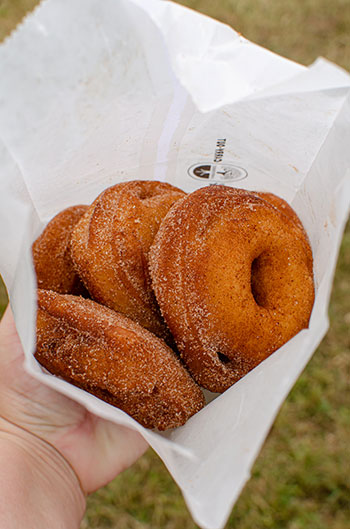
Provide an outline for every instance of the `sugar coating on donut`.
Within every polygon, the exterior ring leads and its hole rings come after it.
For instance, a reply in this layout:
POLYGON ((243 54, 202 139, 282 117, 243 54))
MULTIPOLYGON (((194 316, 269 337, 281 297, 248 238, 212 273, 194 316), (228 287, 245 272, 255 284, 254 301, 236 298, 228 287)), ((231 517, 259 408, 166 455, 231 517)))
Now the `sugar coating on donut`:
POLYGON ((80 297, 39 290, 38 295, 37 340, 36 358, 48 370, 126 412, 147 428, 156 428, 163 430, 180 426, 205 405, 202 393, 171 349, 161 340, 128 318, 94 302, 80 297))
POLYGON ((311 275, 313 271, 313 259, 310 245, 308 237, 303 225, 296 213, 292 208, 285 200, 278 196, 270 192, 253 192, 253 194, 258 196, 272 205, 279 210, 279 212, 285 215, 285 220, 290 222, 291 226, 293 226, 296 231, 296 235, 300 235, 299 236, 302 242, 304 242, 305 251, 309 258, 308 261, 311 275))
POLYGON ((151 248, 149 261, 154 290, 164 318, 172 333, 184 362, 197 382, 211 391, 223 391, 239 379, 308 324, 314 298, 311 249, 299 226, 275 206, 253 193, 223 186, 209 186, 195 192, 175 204, 164 219, 151 248))
POLYGON ((88 295, 74 268, 70 253, 70 237, 73 229, 77 223, 87 210, 89 206, 81 205, 77 205, 68 208, 60 212, 48 223, 43 232, 33 244, 32 248, 34 265, 37 279, 38 288, 52 290, 64 294, 88 295))
POLYGON ((99 302, 130 317, 162 338, 169 338, 169 332, 161 316, 151 285, 148 267, 148 251, 162 219, 174 202, 185 196, 184 192, 166 183, 150 181, 133 181, 118 184, 109 188, 100 194, 74 229, 71 239, 71 253, 76 269, 93 298, 99 302))

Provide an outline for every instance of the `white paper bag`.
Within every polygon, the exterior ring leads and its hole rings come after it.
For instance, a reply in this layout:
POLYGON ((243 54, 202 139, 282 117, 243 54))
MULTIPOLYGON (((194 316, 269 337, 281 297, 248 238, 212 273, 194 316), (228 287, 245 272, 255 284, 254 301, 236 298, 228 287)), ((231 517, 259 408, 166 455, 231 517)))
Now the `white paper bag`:
POLYGON ((205 529, 222 529, 278 410, 328 328, 327 308, 338 250, 350 203, 350 75, 321 58, 308 69, 252 44, 226 26, 171 2, 146 0, 46 0, 0 48, 0 157, 1 163, 0 228, 1 249, 0 271, 5 280, 26 356, 26 369, 37 379, 78 401, 96 414, 139 431, 159 454, 182 490, 195 521, 205 529), (284 197, 297 211, 309 235, 314 254, 317 297, 309 326, 226 392, 215 399, 179 429, 161 434, 146 430, 121 411, 51 375, 44 374, 32 355, 35 345, 35 281, 31 257, 31 245, 49 219, 66 206, 90 202, 107 186, 129 179, 154 179, 167 181, 189 192, 202 186, 218 183, 271 192, 284 197))

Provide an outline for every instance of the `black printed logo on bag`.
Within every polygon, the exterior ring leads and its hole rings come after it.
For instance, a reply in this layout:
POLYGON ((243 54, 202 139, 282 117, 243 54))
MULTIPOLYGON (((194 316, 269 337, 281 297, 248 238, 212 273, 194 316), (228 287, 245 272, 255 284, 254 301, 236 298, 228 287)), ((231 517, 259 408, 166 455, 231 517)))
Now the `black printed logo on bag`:
POLYGON ((244 179, 248 176, 247 171, 243 168, 230 163, 224 163, 223 160, 224 150, 226 143, 226 139, 218 139, 216 143, 215 155, 213 162, 205 163, 200 163, 192 165, 188 170, 188 174, 193 178, 200 180, 205 180, 210 184, 223 184, 244 179))

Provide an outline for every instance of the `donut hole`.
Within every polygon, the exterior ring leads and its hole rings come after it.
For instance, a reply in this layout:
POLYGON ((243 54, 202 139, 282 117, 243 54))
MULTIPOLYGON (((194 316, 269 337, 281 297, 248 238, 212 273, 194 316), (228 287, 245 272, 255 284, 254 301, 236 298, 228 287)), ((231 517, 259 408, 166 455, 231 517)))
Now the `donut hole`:
POLYGON ((231 359, 224 354, 220 352, 217 352, 218 359, 219 359, 221 363, 226 364, 227 364, 231 362, 231 359))
POLYGON ((159 389, 157 385, 155 385, 152 390, 152 395, 158 395, 160 393, 159 389))
POLYGON ((251 289, 252 295, 257 305, 261 307, 266 308, 267 304, 266 295, 266 291, 264 288, 263 265, 263 262, 265 258, 265 252, 256 257, 252 262, 251 267, 251 289))
POLYGON ((144 200, 148 198, 150 198, 151 194, 149 191, 141 188, 141 189, 138 190, 137 198, 140 200, 144 200))
POLYGON ((133 186, 130 190, 131 195, 136 199, 141 201, 146 200, 150 198, 154 195, 155 191, 154 186, 152 183, 146 181, 144 182, 140 182, 133 186))

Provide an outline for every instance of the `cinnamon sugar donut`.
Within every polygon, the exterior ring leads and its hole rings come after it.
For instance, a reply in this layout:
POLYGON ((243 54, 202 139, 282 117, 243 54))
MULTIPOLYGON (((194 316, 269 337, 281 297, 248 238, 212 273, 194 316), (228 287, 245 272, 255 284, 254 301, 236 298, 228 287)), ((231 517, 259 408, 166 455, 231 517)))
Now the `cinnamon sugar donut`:
POLYGON ((38 290, 37 339, 36 358, 50 372, 89 392, 126 412, 145 427, 163 430, 177 427, 185 423, 187 419, 203 407, 204 401, 202 393, 171 349, 161 340, 126 317, 98 304, 91 300, 69 295, 61 295, 54 292, 38 290))
POLYGON ((74 229, 71 239, 72 257, 77 271, 93 298, 100 303, 126 315, 160 337, 169 339, 169 332, 161 316, 152 290, 148 267, 148 251, 162 219, 175 201, 185 196, 184 192, 166 183, 151 181, 132 181, 118 184, 105 190, 96 199, 74 229))
POLYGON ((81 204, 66 209, 57 214, 47 225, 43 232, 33 244, 32 248, 34 265, 37 278, 38 288, 52 290, 64 294, 75 294, 88 295, 73 266, 70 254, 70 238, 73 228, 89 207, 81 204))
POLYGON ((215 392, 224 391, 302 329, 307 327, 314 300, 311 249, 299 226, 278 208, 253 193, 222 186, 210 186, 198 190, 175 204, 163 221, 150 250, 149 259, 154 290, 163 315, 174 337, 182 358, 195 380, 204 387, 215 392))

